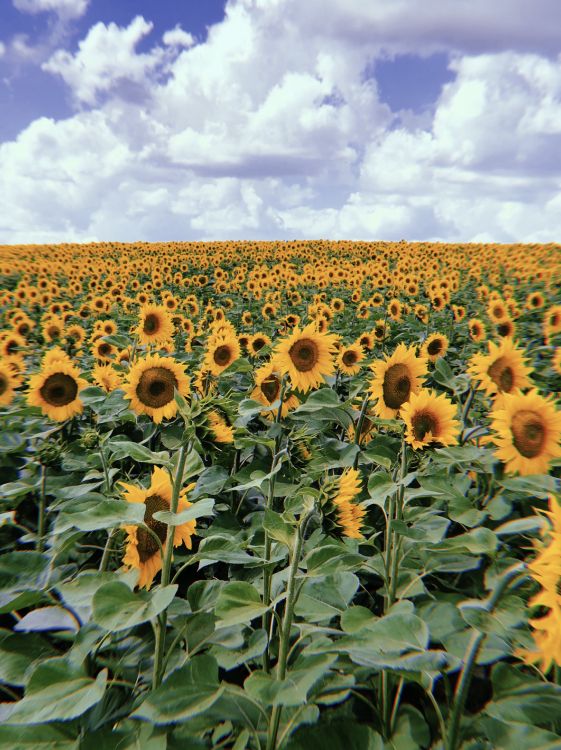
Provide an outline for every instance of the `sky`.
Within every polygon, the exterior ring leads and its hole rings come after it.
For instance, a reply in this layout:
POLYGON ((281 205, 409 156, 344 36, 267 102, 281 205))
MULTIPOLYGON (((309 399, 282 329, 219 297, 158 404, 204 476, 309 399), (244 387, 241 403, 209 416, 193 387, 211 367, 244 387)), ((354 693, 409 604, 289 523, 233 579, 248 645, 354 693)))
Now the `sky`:
POLYGON ((555 0, 424 0, 420 14, 418 0, 69 0, 0 0, 0 243, 25 244, 70 242, 317 238, 465 242, 559 242, 561 234, 561 2, 555 0))

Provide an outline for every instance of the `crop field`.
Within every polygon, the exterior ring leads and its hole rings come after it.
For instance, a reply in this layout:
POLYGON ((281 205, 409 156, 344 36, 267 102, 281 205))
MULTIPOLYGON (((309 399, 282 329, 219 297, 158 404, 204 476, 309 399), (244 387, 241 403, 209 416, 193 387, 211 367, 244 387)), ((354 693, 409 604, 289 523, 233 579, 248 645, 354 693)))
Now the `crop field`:
POLYGON ((0 749, 89 750, 418 750, 560 749, 561 745, 561 249, 557 245, 450 245, 431 243, 298 241, 0 246, 0 749))

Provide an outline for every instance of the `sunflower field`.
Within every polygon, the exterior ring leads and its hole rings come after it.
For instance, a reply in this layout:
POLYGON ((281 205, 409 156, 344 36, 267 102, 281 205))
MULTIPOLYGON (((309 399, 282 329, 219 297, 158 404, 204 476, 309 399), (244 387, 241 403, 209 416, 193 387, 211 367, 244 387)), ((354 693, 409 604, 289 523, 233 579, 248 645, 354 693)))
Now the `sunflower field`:
POLYGON ((0 749, 89 750, 418 750, 561 749, 561 251, 557 245, 448 245, 435 243, 298 241, 0 246, 0 749))

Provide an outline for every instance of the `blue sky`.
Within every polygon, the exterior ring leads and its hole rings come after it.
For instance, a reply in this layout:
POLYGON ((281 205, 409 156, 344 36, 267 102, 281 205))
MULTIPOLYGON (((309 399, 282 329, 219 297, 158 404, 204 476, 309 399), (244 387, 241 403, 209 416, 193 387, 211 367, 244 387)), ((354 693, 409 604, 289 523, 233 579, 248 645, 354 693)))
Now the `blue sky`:
POLYGON ((558 239, 561 228, 561 74, 559 28, 561 9, 557 0, 425 0, 422 17, 414 0, 182 0, 3 0, 0 6, 0 242, 325 237, 462 241, 548 241, 558 239))

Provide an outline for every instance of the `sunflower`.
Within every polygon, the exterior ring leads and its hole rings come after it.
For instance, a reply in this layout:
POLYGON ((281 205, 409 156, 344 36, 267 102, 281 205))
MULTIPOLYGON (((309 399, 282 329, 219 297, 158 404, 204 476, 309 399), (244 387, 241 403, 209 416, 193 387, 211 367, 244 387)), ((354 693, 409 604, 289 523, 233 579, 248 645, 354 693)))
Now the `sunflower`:
POLYGON ((379 342, 383 342, 388 332, 388 328, 387 321, 381 319, 374 321, 374 326, 370 334, 379 342))
POLYGON ((43 414, 55 421, 64 421, 73 417, 83 411, 83 404, 79 397, 79 391, 89 384, 80 377, 80 371, 68 361, 61 361, 52 362, 30 378, 27 399, 30 405, 40 407, 43 414))
MULTIPOLYGON (((162 559, 159 545, 152 535, 155 534, 164 548, 167 536, 168 526, 154 519, 153 514, 159 511, 170 510, 173 490, 171 479, 167 471, 159 467, 155 467, 152 474, 150 486, 146 489, 122 482, 118 483, 125 489, 124 498, 128 503, 143 503, 145 507, 144 524, 150 529, 151 533, 141 526, 131 525, 123 526, 127 536, 126 548, 123 563, 128 568, 135 568, 141 571, 137 586, 149 588, 155 576, 162 569, 162 559)), ((185 544, 188 550, 192 548, 192 537, 195 531, 197 521, 193 520, 174 527, 173 547, 185 544)), ((194 488, 195 484, 190 484, 180 492, 177 512, 180 513, 192 505, 187 500, 187 493, 194 488)))
MULTIPOLYGON (((273 363, 269 362, 255 371, 255 386, 249 397, 268 407, 280 398, 282 382, 282 376, 273 363)), ((300 402, 298 398, 292 394, 288 396, 285 394, 282 405, 281 416, 284 418, 289 411, 299 406, 300 402)), ((271 411, 261 412, 262 416, 272 419, 273 415, 271 411)))
POLYGON ((460 427, 459 421, 455 418, 457 410, 455 405, 443 394, 438 394, 434 391, 422 390, 418 393, 412 393, 408 402, 403 405, 400 413, 406 425, 406 435, 405 440, 415 449, 422 448, 431 443, 447 446, 456 444, 460 427))
POLYGON ((291 335, 279 342, 275 348, 274 359, 275 364, 283 374, 288 374, 293 387, 304 392, 316 387, 321 383, 326 375, 331 375, 335 368, 333 357, 337 338, 336 334, 318 333, 314 323, 310 323, 301 330, 296 327, 291 335))
POLYGON ((5 335, 0 344, 0 355, 5 357, 18 354, 23 350, 27 349, 28 343, 24 337, 12 331, 5 335))
POLYGON ((341 348, 340 352, 337 356, 336 361, 339 370, 347 375, 356 375, 360 370, 361 365, 360 364, 364 359, 365 356, 361 346, 355 343, 341 348))
POLYGON ((510 393, 519 388, 525 388, 531 385, 529 377, 531 370, 527 365, 521 351, 517 349, 513 341, 508 338, 503 338, 498 345, 488 341, 488 354, 476 354, 470 360, 467 370, 474 380, 479 381, 478 388, 485 391, 488 396, 494 396, 498 394, 510 393))
POLYGON ((214 335, 209 338, 207 345, 206 352, 202 364, 202 368, 210 372, 212 375, 217 376, 223 372, 236 360, 240 357, 241 349, 238 339, 234 334, 228 332, 222 335, 214 335))
POLYGON ((492 322, 496 324, 505 321, 509 316, 508 311, 506 305, 502 299, 499 298, 491 300, 488 306, 487 311, 488 316, 492 322))
POLYGON ((408 401, 412 392, 418 393, 422 385, 421 381, 427 373, 427 359, 416 357, 414 347, 408 348, 401 342, 391 356, 386 355, 384 359, 376 362, 372 365, 374 375, 371 385, 372 397, 378 400, 374 407, 375 414, 380 418, 391 419, 396 417, 402 405, 408 401))
POLYGON ((170 315, 168 311, 164 306, 152 304, 143 304, 140 310, 140 320, 138 325, 135 330, 141 344, 147 344, 160 343, 169 340, 173 334, 173 323, 170 315))
POLYGON ((448 338, 443 334, 436 333, 427 337, 421 349, 422 356, 427 358, 433 363, 446 354, 449 344, 448 338))
POLYGON ((124 388, 126 397, 130 400, 131 409, 137 414, 146 414, 152 418, 155 423, 159 423, 165 418, 173 418, 177 413, 177 405, 175 399, 175 389, 183 396, 189 395, 189 382, 181 364, 170 357, 164 357, 157 354, 153 354, 136 361, 129 371, 127 381, 124 388))
POLYGON ((94 343, 92 347, 92 355, 98 360, 102 362, 110 362, 117 352, 116 347, 99 337, 94 343))
POLYGON ((359 473, 355 468, 350 468, 345 470, 338 480, 335 493, 331 501, 334 507, 337 527, 340 527, 342 535, 349 538, 362 539, 363 537, 361 530, 363 518, 366 514, 366 510, 363 505, 355 502, 355 498, 361 493, 361 482, 359 473))
POLYGON ((402 313, 403 309, 400 300, 396 298, 390 300, 388 305, 387 312, 390 318, 396 322, 400 322, 402 318, 402 313))
POLYGON ((492 423, 491 428, 496 434, 493 441, 497 447, 495 454, 505 464, 507 473, 517 473, 521 475, 544 474, 549 471, 549 462, 553 459, 561 456, 561 413, 557 412, 552 401, 539 395, 535 388, 525 394, 520 391, 503 395, 499 409, 496 405, 491 412, 492 423))
POLYGON ((217 410, 212 410, 207 415, 207 422, 214 441, 218 443, 232 443, 234 438, 234 430, 217 410))
POLYGON ((496 330, 499 337, 504 338, 513 338, 516 332, 516 327, 513 320, 511 318, 507 318, 496 326, 496 330))
POLYGON ((95 383, 99 386, 107 393, 109 393, 122 386, 122 381, 120 375, 115 371, 111 365, 96 365, 92 372, 92 376, 95 383))
POLYGON ((483 322, 476 318, 474 318, 469 321, 468 326, 470 338, 474 341, 479 342, 485 339, 486 333, 485 326, 483 322))
POLYGON ((17 380, 13 372, 8 363, 4 361, 0 361, 0 406, 9 406, 15 395, 15 387, 17 387, 17 380))
POLYGON ((248 344, 248 348, 249 352, 252 356, 257 356, 263 348, 271 345, 271 341, 270 337, 262 333, 258 333, 249 338, 248 344))

